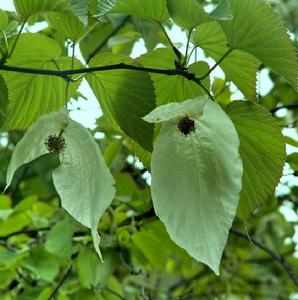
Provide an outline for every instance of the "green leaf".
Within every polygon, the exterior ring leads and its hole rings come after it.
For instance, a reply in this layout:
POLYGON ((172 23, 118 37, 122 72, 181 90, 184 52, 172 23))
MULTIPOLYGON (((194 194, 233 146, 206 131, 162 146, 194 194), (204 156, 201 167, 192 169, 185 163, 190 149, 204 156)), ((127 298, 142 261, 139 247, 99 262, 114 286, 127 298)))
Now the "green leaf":
POLYGON ((231 10, 231 6, 229 0, 221 0, 217 6, 210 14, 211 17, 218 20, 229 20, 233 19, 232 11, 231 10))
POLYGON ((0 126, 2 125, 3 121, 4 120, 6 115, 5 114, 7 108, 8 98, 8 91, 7 87, 3 78, 3 76, 0 76, 0 126))
POLYGON ((71 255, 72 249, 72 239, 73 235, 76 225, 74 221, 70 219, 66 219, 57 223, 52 227, 47 236, 45 244, 45 248, 48 252, 56 255, 65 259, 69 259, 71 255))
POLYGON ((75 16, 77 16, 80 21, 85 25, 89 24, 88 23, 88 0, 70 0, 69 7, 70 5, 70 10, 72 11, 75 16))
POLYGON ((3 30, 8 24, 8 20, 9 22, 8 16, 6 12, 2 10, 0 10, 0 30, 3 30))
MULTIPOLYGON (((103 110, 111 117, 115 120, 123 131, 137 142, 144 148, 150 151, 152 150, 153 126, 143 121, 142 118, 155 107, 155 96, 150 78, 147 73, 129 70, 112 70, 110 71, 98 72, 87 75, 87 79, 92 89, 100 103, 103 110)), ((90 67, 116 64, 120 63, 135 64, 134 60, 124 56, 108 53, 104 53, 96 56, 90 61, 90 67)))
POLYGON ((276 186, 282 174, 282 171, 285 160, 285 143, 279 127, 278 123, 266 109, 259 105, 251 102, 241 101, 233 101, 226 108, 226 112, 234 123, 240 139, 240 155, 242 159, 244 171, 243 174, 243 187, 240 196, 240 200, 237 215, 245 219, 254 209, 263 204, 268 200, 269 196, 273 195, 276 186))
POLYGON ((297 87, 297 78, 298 62, 296 53, 287 32, 286 28, 280 18, 268 4, 260 0, 230 0, 232 11, 234 18, 230 21, 221 21, 220 23, 226 35, 230 47, 236 49, 241 49, 255 56, 274 71, 285 77, 295 90, 297 87))
POLYGON ((84 24, 80 21, 78 17, 69 13, 52 12, 48 12, 50 13, 47 13, 47 18, 49 22, 52 26, 71 40, 74 41, 78 41, 80 38, 84 33, 84 24))
MULTIPOLYGON (((151 73, 150 76, 152 79, 155 90, 156 98, 156 105, 158 106, 175 101, 179 102, 188 99, 205 94, 204 90, 194 82, 191 81, 179 75, 171 76, 151 73)), ((172 50, 168 48, 160 48, 149 52, 148 52, 137 59, 143 66, 148 67, 162 69, 175 69, 175 63, 176 57, 172 50)), ((205 74, 209 71, 209 67, 207 63, 203 62, 197 62, 189 66, 189 71, 195 73, 197 77, 203 76, 205 74)), ((208 76, 202 83, 208 88, 210 87, 210 80, 208 76)))
POLYGON ((105 163, 98 146, 91 135, 88 130, 78 123, 70 119, 64 111, 48 113, 43 116, 29 128, 27 132, 14 149, 7 173, 7 186, 10 185, 13 176, 16 170, 23 164, 28 163, 44 154, 48 153, 45 143, 46 139, 51 135, 58 135, 64 127, 63 135, 66 145, 65 149, 60 157, 60 165, 53 173, 53 181, 56 189, 61 199, 62 207, 68 211, 74 218, 85 226, 91 229, 94 246, 100 257, 101 255, 98 245, 100 240, 97 230, 98 221, 114 197, 115 191, 113 185, 114 181, 105 163))
POLYGON ((38 13, 46 12, 51 11, 65 11, 67 8, 68 4, 67 0, 13 0, 17 13, 21 15, 25 18, 27 18, 32 15, 38 13))
POLYGON ((137 16, 143 18, 151 19, 156 20, 162 22, 166 21, 169 17, 167 7, 166 0, 141 0, 143 1, 137 0, 99 0, 99 17, 107 13, 119 13, 137 16))
POLYGON ((40 246, 35 246, 32 250, 29 257, 25 258, 23 263, 26 268, 35 273, 38 279, 41 279, 50 282, 56 277, 59 271, 59 265, 57 261, 47 252, 40 246))
POLYGON ((153 266, 162 272, 164 272, 167 263, 170 258, 184 264, 187 263, 191 263, 191 259, 184 250, 180 248, 171 240, 162 223, 158 221, 154 221, 154 222, 144 225, 141 230, 135 233, 132 238, 133 242, 144 255, 153 266))
POLYGON ((219 275, 219 266, 221 258, 236 211, 242 184, 242 163, 238 152, 240 143, 234 125, 218 104, 211 101, 206 97, 202 97, 192 100, 188 100, 180 104, 176 103, 171 103, 158 108, 144 118, 149 121, 165 121, 154 146, 152 157, 152 195, 155 212, 164 224, 172 240, 187 251, 195 259, 208 265, 215 273, 219 275), (186 115, 193 119, 196 130, 185 135, 180 132, 177 125, 186 115), (168 113, 173 110, 172 118, 168 113), (179 116, 179 105, 182 111, 179 116))
POLYGON ((105 257, 104 263, 99 262, 97 258, 94 253, 89 248, 85 247, 80 251, 77 261, 78 275, 79 279, 83 287, 90 288, 104 282, 109 276, 113 274, 119 262, 119 255, 113 250, 107 251, 104 255, 104 259, 105 257))
MULTIPOLYGON (((228 80, 231 80, 247 98, 252 100, 256 99, 256 74, 258 66, 257 60, 251 55, 241 50, 233 50, 220 64, 220 66, 226 74, 228 80)), ((193 37, 194 43, 201 48, 216 61, 222 58, 229 49, 227 45, 227 41, 224 33, 220 26, 217 22, 209 22, 199 26, 196 31, 193 37)))
POLYGON ((208 14, 199 3, 197 0, 183 0, 185 1, 177 0, 167 0, 170 15, 176 24, 184 28, 191 29, 202 23, 207 22, 211 20, 211 18, 208 14))
MULTIPOLYGON (((22 129, 26 128, 43 114, 48 112, 57 110, 65 105, 67 99, 65 99, 66 87, 66 82, 64 79, 52 76, 48 76, 31 74, 22 74, 13 72, 1 71, 7 86, 9 98, 5 113, 5 118, 3 122, 2 127, 9 129, 22 129)), ((46 69, 52 69, 57 70, 58 66, 61 70, 71 68, 71 57, 61 57, 61 49, 55 41, 43 35, 36 33, 33 34, 29 33, 21 35, 12 57, 8 59, 8 64, 13 66, 46 69)), ((69 84, 69 94, 67 98, 76 91, 81 81, 69 84)), ((81 63, 75 59, 75 67, 82 67, 81 63)))
POLYGON ((21 230, 25 227, 29 225, 31 222, 31 221, 29 217, 26 213, 16 213, 11 215, 5 220, 4 221, 0 221, 0 236, 6 236, 13 233, 17 232, 21 230))

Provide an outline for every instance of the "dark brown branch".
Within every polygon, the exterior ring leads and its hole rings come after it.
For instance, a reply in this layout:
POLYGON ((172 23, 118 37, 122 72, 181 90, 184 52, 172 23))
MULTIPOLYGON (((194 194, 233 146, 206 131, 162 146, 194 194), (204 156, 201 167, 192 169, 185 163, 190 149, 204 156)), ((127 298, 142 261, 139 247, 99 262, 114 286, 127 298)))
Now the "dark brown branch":
POLYGON ((94 67, 84 68, 69 70, 50 70, 30 68, 21 67, 4 65, 0 66, 0 70, 11 72, 16 72, 32 74, 43 75, 55 76, 65 78, 63 79, 68 79, 68 76, 77 74, 81 74, 92 73, 101 71, 116 70, 122 69, 127 70, 132 70, 144 72, 161 74, 166 75, 172 76, 179 75, 189 80, 193 81, 197 83, 200 82, 198 78, 196 78, 194 73, 188 72, 187 70, 177 69, 158 69, 133 65, 129 65, 124 63, 115 64, 111 65, 94 67))
POLYGON ((231 233, 240 237, 247 240, 247 241, 251 242, 256 246, 268 254, 281 265, 297 288, 298 288, 298 278, 292 268, 287 262, 284 257, 276 253, 275 252, 259 242, 252 237, 250 237, 245 233, 233 228, 230 231, 231 233))
POLYGON ((288 105, 285 105, 278 107, 275 108, 270 110, 271 113, 273 114, 282 109, 298 109, 298 104, 292 104, 288 105))
POLYGON ((58 292, 61 287, 71 272, 72 270, 72 264, 67 270, 62 278, 55 288, 51 294, 48 298, 48 300, 50 300, 54 299, 54 297, 58 292))
POLYGON ((104 39, 94 51, 90 53, 90 54, 86 60, 87 64, 89 64, 90 60, 105 46, 109 39, 119 32, 121 28, 123 28, 126 23, 127 23, 130 18, 130 16, 126 16, 119 25, 104 39))

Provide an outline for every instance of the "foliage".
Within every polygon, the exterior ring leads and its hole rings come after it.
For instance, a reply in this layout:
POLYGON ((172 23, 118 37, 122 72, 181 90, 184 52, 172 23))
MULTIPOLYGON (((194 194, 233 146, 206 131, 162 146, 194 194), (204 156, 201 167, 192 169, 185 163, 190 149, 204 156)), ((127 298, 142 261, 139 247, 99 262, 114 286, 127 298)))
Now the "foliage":
POLYGON ((289 8, 298 10, 298 5, 288 1, 272 1, 286 22, 287 28, 277 12, 262 0, 222 0, 218 1, 178 0, 28 0, 24 1, 14 0, 15 12, 0 11, 0 160, 0 184, 5 191, 0 197, 0 299, 48 299, 128 299, 295 299, 298 286, 295 230, 298 220, 298 190, 293 184, 298 168, 297 149, 287 156, 285 144, 297 147, 297 79, 298 65, 296 49, 297 33, 289 8), (91 132, 67 115, 68 102, 85 97, 79 88, 83 81, 88 84, 98 101, 103 113, 91 132), (256 78, 267 71, 273 88, 266 94, 255 87, 263 85, 256 78), (168 33, 179 29, 186 39, 185 45, 174 43, 168 33), (131 54, 140 40, 144 42, 147 51, 135 59, 131 54), (283 177, 278 194, 275 190, 283 173, 284 165, 291 173, 289 183, 283 177), (222 69, 225 78, 213 77, 218 67, 222 69), (282 127, 292 127, 292 131, 283 136, 282 127), (34 28, 41 24, 47 27, 36 32, 34 28))

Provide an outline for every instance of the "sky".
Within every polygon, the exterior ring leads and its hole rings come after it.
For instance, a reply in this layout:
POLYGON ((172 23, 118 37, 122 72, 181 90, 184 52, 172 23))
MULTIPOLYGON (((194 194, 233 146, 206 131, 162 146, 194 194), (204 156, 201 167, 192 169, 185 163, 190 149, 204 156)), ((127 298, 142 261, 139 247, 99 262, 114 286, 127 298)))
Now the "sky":
MULTIPOLYGON (((79 89, 82 94, 87 97, 88 101, 81 99, 77 100, 71 100, 68 106, 70 110, 70 116, 75 120, 81 123, 85 126, 91 129, 95 128, 95 121, 101 114, 101 110, 98 102, 87 82, 84 80, 79 89)), ((266 95, 274 85, 269 78, 267 68, 258 74, 258 88, 261 95, 266 95)), ((169 36, 173 43, 186 45, 187 39, 186 34, 180 30, 177 26, 174 26, 172 30, 168 32, 169 36)), ((280 194, 286 193, 289 185, 298 185, 298 178, 294 176, 282 176, 281 182, 277 188, 277 193, 280 194)), ((294 213, 289 204, 286 204, 280 209, 289 221, 298 222, 298 216, 294 213)), ((136 44, 132 52, 131 57, 137 57, 147 51, 142 40, 139 40, 136 44)), ((14 10, 13 0, 0 0, 0 9, 7 10, 14 10)), ((298 140, 298 137, 296 129, 285 129, 283 133, 298 140)), ((211 75, 211 80, 215 77, 219 77, 224 78, 224 74, 218 66, 211 75)), ((235 93, 232 99, 242 99, 243 97, 241 93, 237 91, 236 87, 232 84, 232 89, 235 93)), ((203 58, 211 66, 215 63, 211 58, 205 58, 202 51, 197 53, 198 57, 203 58)), ((44 24, 40 24, 30 28, 30 31, 37 31, 43 28, 44 24)), ((82 61, 84 61, 81 55, 78 47, 76 47, 75 53, 76 57, 82 61)), ((297 152, 298 149, 287 145, 287 153, 297 152)), ((292 171, 286 166, 284 170, 285 175, 292 171)), ((296 228, 295 240, 298 241, 298 225, 296 228)), ((279 113, 282 117, 286 112, 281 110, 279 113)), ((180 50, 184 53, 185 49, 183 46, 180 50)), ((194 54, 190 61, 190 62, 194 62, 194 54)))

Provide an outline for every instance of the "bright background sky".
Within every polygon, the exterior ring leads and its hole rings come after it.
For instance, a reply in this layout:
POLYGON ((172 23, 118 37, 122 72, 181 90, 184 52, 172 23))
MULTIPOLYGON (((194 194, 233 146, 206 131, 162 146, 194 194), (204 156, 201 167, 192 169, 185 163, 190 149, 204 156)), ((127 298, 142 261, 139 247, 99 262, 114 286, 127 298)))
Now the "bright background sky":
MULTIPOLYGON (((95 128, 95 121, 101 114, 101 110, 98 102, 92 91, 86 81, 84 80, 79 89, 82 94, 87 97, 88 100, 79 99, 78 101, 72 100, 71 101, 68 108, 71 110, 70 114, 72 118, 81 123, 85 126, 91 129, 95 128)), ((273 86, 271 81, 268 76, 268 69, 263 69, 258 76, 258 88, 261 95, 267 94, 273 86)), ((187 39, 186 34, 180 30, 177 26, 174 26, 172 30, 168 32, 169 36, 173 43, 186 45, 187 39)), ((282 177, 281 182, 277 189, 277 194, 282 194, 286 193, 289 185, 298 185, 298 178, 290 175, 282 177)), ((280 209, 289 221, 298 222, 298 216, 291 208, 291 203, 285 203, 285 205, 280 209)), ((132 57, 136 57, 146 52, 146 49, 142 40, 141 40, 136 43, 132 53, 132 57)), ((0 9, 7 10, 14 10, 13 0, 0 0, 0 9)), ((219 77, 224 78, 224 74, 218 66, 211 75, 211 80, 215 77, 219 77)), ((296 129, 285 129, 284 133, 298 140, 298 137, 296 129)), ((204 59, 211 66, 215 63, 211 58, 205 58, 201 50, 197 54, 200 59, 204 59)), ((46 25, 41 23, 30 28, 31 32, 37 31, 43 28, 46 25)), ((297 152, 298 149, 287 145, 287 153, 297 152)), ((242 99, 243 95, 239 92, 237 92, 233 95, 233 99, 242 99)), ((76 47, 76 57, 82 61, 84 61, 81 55, 78 47, 76 47)), ((284 171, 285 175, 291 173, 291 170, 286 166, 284 171)), ((295 239, 298 244, 298 226, 296 226, 296 230, 295 239)), ((284 115, 286 111, 280 111, 280 116, 284 115)), ((232 90, 237 91, 236 87, 232 84, 232 90)), ((180 50, 184 53, 185 48, 183 46, 180 50)), ((191 61, 193 63, 193 57, 191 61)))

